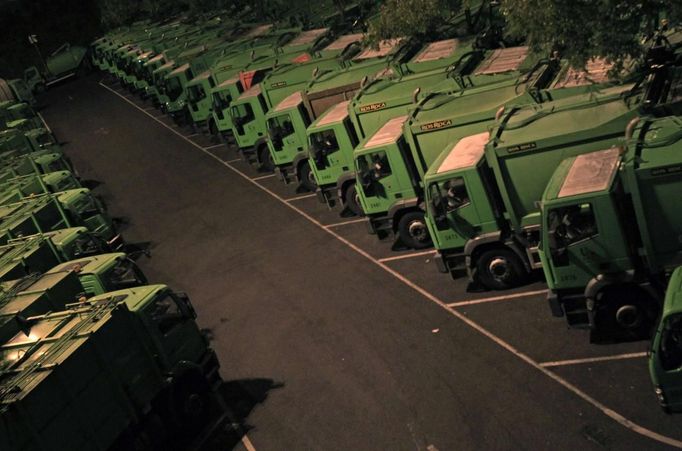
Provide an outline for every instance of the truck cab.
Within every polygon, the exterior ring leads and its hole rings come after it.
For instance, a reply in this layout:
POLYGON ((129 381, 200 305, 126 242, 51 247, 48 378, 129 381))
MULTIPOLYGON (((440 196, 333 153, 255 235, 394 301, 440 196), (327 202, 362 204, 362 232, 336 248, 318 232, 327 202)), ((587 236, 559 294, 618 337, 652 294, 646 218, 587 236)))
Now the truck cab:
POLYGON ((49 274, 66 271, 72 271, 77 274, 83 289, 84 294, 88 297, 102 294, 108 292, 132 288, 146 284, 147 280, 138 266, 124 253, 105 253, 107 254, 94 255, 74 260, 67 261, 54 267, 46 273, 49 274))
MULTIPOLYGON (((494 50, 479 63, 470 76, 486 81, 471 84, 466 90, 458 88, 451 92, 434 91, 419 100, 405 122, 401 136, 385 149, 393 161, 392 168, 396 175, 392 180, 391 186, 383 186, 389 179, 377 180, 357 191, 363 210, 367 216, 370 232, 383 236, 394 232, 405 246, 419 249, 431 246, 432 242, 424 217, 423 206, 423 178, 429 167, 450 143, 469 135, 483 133, 494 120, 504 93, 515 97, 521 83, 533 84, 552 68, 550 64, 538 64, 537 59, 530 55, 526 47, 494 50), (498 82, 488 82, 492 76, 498 82), (418 233, 413 235, 410 230, 418 233)), ((359 148, 354 151, 357 185, 362 183, 358 170, 361 158, 366 160, 365 151, 359 148)))
POLYGON ((547 298, 554 316, 565 316, 569 326, 589 328, 593 331, 593 340, 610 339, 639 339, 647 337, 660 310, 666 275, 682 263, 682 245, 677 238, 682 234, 682 218, 676 202, 682 183, 678 170, 682 165, 680 154, 680 118, 673 116, 647 120, 636 131, 636 138, 628 142, 627 149, 608 149, 565 160, 557 169, 544 192, 541 204, 543 232, 540 256, 550 291, 547 298))

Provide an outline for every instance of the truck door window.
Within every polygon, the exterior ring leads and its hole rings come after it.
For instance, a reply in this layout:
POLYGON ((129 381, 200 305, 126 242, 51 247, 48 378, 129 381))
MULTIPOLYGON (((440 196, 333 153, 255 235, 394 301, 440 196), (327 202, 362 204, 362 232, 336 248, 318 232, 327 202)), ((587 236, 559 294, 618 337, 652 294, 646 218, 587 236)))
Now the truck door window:
POLYGON ((145 280, 136 264, 128 259, 121 260, 105 274, 105 282, 109 290, 113 291, 135 287, 144 284, 145 280))
POLYGON ((290 136, 294 133, 294 128, 289 113, 268 119, 268 133, 275 150, 279 151, 283 149, 283 138, 290 136))
POLYGON ((155 300, 153 304, 148 309, 148 315, 153 324, 157 326, 161 334, 165 335, 182 322, 184 318, 182 311, 176 301, 168 293, 155 300))
POLYGON ((550 211, 548 215, 548 233, 551 238, 550 245, 553 249, 559 250, 589 238, 596 236, 598 232, 595 215, 591 204, 583 204, 557 208, 550 211))
POLYGON ((666 371, 673 371, 682 368, 682 315, 676 315, 666 319, 662 332, 660 343, 659 357, 662 368, 666 371))
POLYGON ((456 177, 441 183, 441 195, 443 199, 445 209, 449 212, 461 208, 470 204, 470 201, 463 177, 456 177))
POLYGON ((369 177, 373 180, 377 181, 391 175, 392 173, 387 154, 385 151, 381 151, 363 155, 359 158, 359 168, 364 177, 369 177))
POLYGON ((327 165, 326 156, 340 149, 334 130, 324 130, 324 131, 313 133, 310 137, 310 144, 316 166, 320 170, 324 169, 327 165))
POLYGON ((253 110, 250 104, 246 103, 245 104, 241 104, 231 107, 231 115, 233 119, 236 124, 242 125, 250 121, 254 118, 253 110))

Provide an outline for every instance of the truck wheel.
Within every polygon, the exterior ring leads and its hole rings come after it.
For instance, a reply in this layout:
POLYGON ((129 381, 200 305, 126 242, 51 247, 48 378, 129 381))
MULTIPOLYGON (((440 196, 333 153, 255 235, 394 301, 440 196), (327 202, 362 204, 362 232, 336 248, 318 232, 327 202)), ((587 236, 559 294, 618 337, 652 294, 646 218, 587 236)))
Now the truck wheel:
POLYGON ((310 166, 309 161, 305 161, 300 165, 299 177, 302 186, 307 190, 311 192, 315 192, 318 186, 313 173, 310 166))
POLYGON ((274 161, 268 147, 266 146, 262 146, 259 151, 260 169, 267 172, 273 172, 275 167, 274 161))
POLYGON ((597 306, 595 314, 595 328, 608 339, 624 340, 648 338, 659 312, 657 302, 647 293, 638 287, 630 285, 606 287, 596 298, 597 306))
POLYGON ((360 203, 359 196, 355 183, 351 183, 345 190, 344 199, 345 200, 344 205, 345 207, 357 216, 364 216, 364 212, 360 203))
POLYGON ((432 246, 432 242, 425 220, 423 212, 414 211, 406 213, 400 220, 398 226, 398 231, 400 239, 405 245, 414 249, 422 249, 432 246))
POLYGON ((201 430, 208 420, 210 408, 209 403, 209 385, 203 376, 198 372, 189 372, 180 376, 172 385, 170 400, 171 405, 170 409, 172 413, 172 421, 176 426, 180 426, 182 430, 192 434, 201 430))
POLYGON ((520 285, 525 282, 528 274, 520 258, 512 251, 508 249, 501 248, 484 251, 476 261, 477 275, 478 279, 486 288, 496 290, 505 290, 520 285))

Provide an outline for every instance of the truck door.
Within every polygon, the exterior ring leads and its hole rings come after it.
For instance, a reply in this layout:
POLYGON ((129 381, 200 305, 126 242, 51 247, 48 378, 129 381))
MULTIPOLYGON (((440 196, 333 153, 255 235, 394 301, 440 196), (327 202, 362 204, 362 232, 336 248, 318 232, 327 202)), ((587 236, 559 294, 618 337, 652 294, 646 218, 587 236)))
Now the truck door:
POLYGON ((153 301, 145 307, 144 312, 155 334, 159 340, 165 357, 170 370, 178 362, 182 360, 193 361, 198 361, 205 346, 200 332, 194 320, 194 313, 188 309, 188 303, 184 302, 175 294, 167 290, 159 292, 153 301))
POLYGON ((629 261, 625 238, 618 220, 619 216, 613 207, 610 198, 602 198, 602 202, 582 202, 558 207, 550 209, 547 216, 547 233, 555 279, 560 283, 586 282, 598 274, 618 272, 623 265, 623 260, 629 261), (600 215, 603 221, 598 221, 600 215), (604 207, 599 210, 596 206, 604 207))

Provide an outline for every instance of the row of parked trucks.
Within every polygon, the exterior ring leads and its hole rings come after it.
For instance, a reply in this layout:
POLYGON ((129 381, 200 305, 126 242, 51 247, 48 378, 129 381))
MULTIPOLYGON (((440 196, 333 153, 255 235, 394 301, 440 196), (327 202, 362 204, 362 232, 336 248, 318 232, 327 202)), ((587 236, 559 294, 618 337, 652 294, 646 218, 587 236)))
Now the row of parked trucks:
POLYGON ((259 24, 228 27, 229 32, 178 23, 121 30, 92 43, 93 64, 185 124, 224 140, 261 169, 274 171, 285 181, 315 192, 323 203, 366 218, 368 229, 380 237, 395 236, 398 244, 413 248, 436 247, 438 269, 455 277, 466 273, 472 287, 501 290, 524 284, 541 270, 548 284, 548 301, 552 315, 565 317, 571 327, 589 328, 595 341, 635 339, 654 335, 649 367, 662 405, 668 410, 682 410, 682 396, 672 385, 680 384, 681 342, 678 338, 681 310, 675 304, 680 283, 675 268, 682 263, 682 220, 676 207, 682 183, 679 156, 682 146, 681 108, 682 84, 681 33, 673 27, 661 31, 646 44, 652 49, 641 61, 628 61, 618 72, 605 60, 593 59, 583 68, 574 68, 558 54, 537 55, 521 42, 489 42, 480 36, 501 36, 496 9, 487 2, 471 2, 469 11, 452 19, 449 39, 426 43, 397 38, 369 47, 361 29, 350 26, 329 28, 321 20, 306 30, 259 24))
POLYGON ((209 423, 221 399, 215 393, 221 382, 217 357, 195 321, 196 314, 188 297, 161 284, 150 284, 128 251, 133 248, 123 240, 100 198, 84 186, 50 129, 32 108, 33 97, 12 96, 0 102, 0 447, 6 451, 98 449, 184 449, 209 423))
POLYGON ((680 308, 675 306, 679 276, 671 276, 682 260, 682 220, 676 207, 681 190, 682 112, 682 33, 670 26, 648 41, 652 51, 640 61, 628 61, 617 71, 610 62, 594 58, 583 68, 574 68, 558 54, 537 55, 521 42, 484 40, 480 36, 503 36, 494 5, 487 2, 471 2, 469 11, 452 19, 451 38, 425 44, 402 38, 368 46, 362 30, 349 26, 329 29, 320 21, 306 30, 258 24, 229 28, 230 33, 198 30, 184 24, 165 24, 184 38, 164 37, 165 28, 140 27, 113 33, 93 43, 93 63, 182 123, 208 133, 236 148, 243 157, 266 171, 275 171, 283 181, 317 193, 319 200, 348 214, 365 215, 369 231, 380 237, 394 236, 399 246, 419 249, 435 245, 437 269, 456 277, 466 273, 472 287, 502 290, 522 285, 541 270, 548 284, 548 301, 552 315, 565 317, 570 327, 589 328, 595 341, 640 339, 655 333, 649 366, 663 407, 682 411, 682 395, 674 388, 682 379, 668 374, 682 368, 682 341, 677 340, 680 308))

